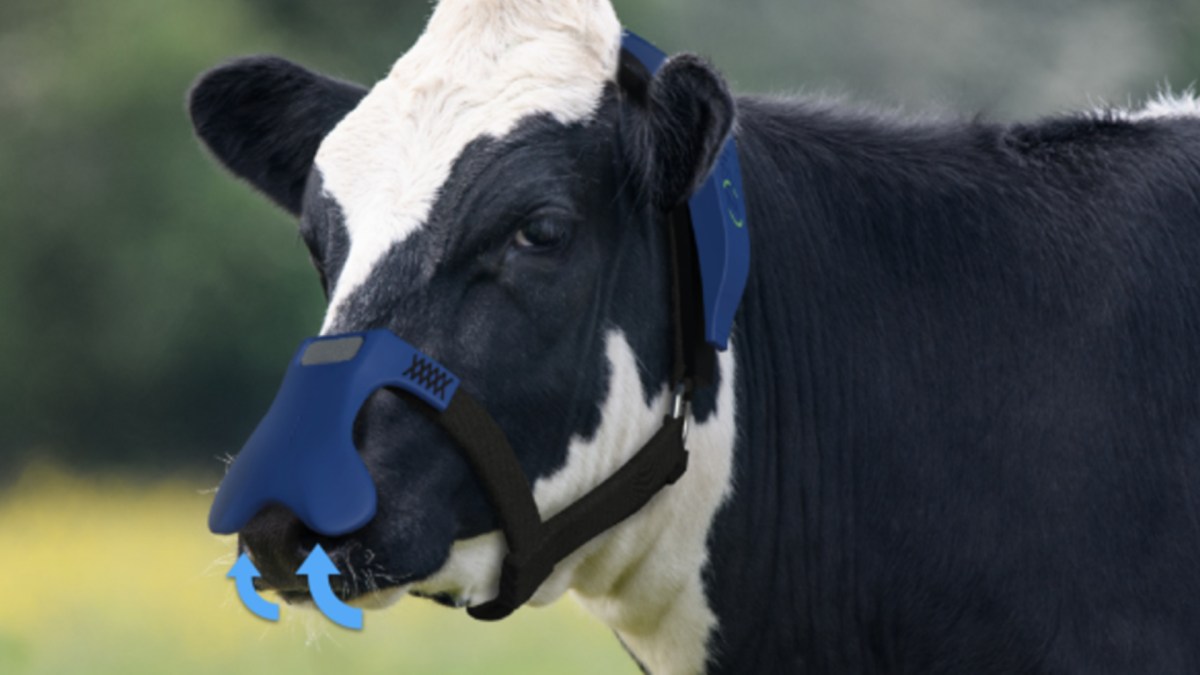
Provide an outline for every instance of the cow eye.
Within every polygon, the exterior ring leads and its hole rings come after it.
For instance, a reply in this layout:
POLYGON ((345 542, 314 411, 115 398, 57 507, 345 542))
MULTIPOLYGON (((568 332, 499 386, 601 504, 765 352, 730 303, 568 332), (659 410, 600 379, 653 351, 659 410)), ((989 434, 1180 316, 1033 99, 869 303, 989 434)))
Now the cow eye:
POLYGON ((530 222, 525 225, 514 235, 513 244, 516 249, 530 251, 555 249, 565 241, 568 231, 566 225, 558 221, 546 219, 539 219, 530 222))

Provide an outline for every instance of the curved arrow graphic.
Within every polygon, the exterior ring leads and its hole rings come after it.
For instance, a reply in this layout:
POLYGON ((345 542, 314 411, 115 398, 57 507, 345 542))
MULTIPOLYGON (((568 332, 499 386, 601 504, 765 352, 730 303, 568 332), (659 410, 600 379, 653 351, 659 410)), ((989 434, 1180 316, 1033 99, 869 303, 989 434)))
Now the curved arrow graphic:
POLYGON ((307 576, 311 595, 319 610, 334 623, 349 629, 363 630, 363 613, 361 609, 353 608, 345 604, 334 594, 329 581, 329 576, 340 576, 339 572, 322 547, 318 544, 310 554, 296 573, 300 576, 307 576))
POLYGON ((279 620, 280 614, 279 606, 263 599, 256 592, 253 585, 253 579, 260 577, 260 573, 251 561, 247 554, 243 553, 238 559, 234 566, 226 576, 235 579, 238 596, 246 608, 255 615, 265 620, 274 622, 279 620))

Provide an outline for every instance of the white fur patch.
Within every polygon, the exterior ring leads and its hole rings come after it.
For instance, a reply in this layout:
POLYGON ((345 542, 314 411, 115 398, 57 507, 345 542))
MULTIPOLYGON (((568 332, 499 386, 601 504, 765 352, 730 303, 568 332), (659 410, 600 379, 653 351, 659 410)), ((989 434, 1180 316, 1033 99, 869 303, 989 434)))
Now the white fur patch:
MULTIPOLYGON (((717 619, 707 604, 702 576, 707 560, 707 537, 718 508, 731 493, 735 434, 734 359, 731 351, 722 355, 719 362, 721 380, 716 413, 703 424, 693 426, 687 446, 690 452, 689 470, 678 483, 665 489, 640 512, 588 544, 559 564, 552 576, 542 586, 530 604, 537 606, 551 603, 572 588, 584 606, 619 634, 624 642, 655 675, 688 674, 703 672, 709 638, 717 619)), ((611 378, 599 428, 593 439, 572 439, 565 466, 552 476, 537 481, 533 491, 543 519, 552 517, 614 473, 656 432, 672 401, 665 389, 647 406, 634 352, 622 332, 612 332, 606 340, 606 353, 611 365, 611 378)), ((414 588, 428 594, 447 593, 471 605, 481 604, 498 594, 498 577, 505 546, 501 535, 494 533, 455 545, 446 567, 414 588)))
POLYGON ((1177 94, 1167 89, 1163 89, 1153 98, 1146 102, 1141 109, 1104 108, 1098 109, 1097 114, 1102 117, 1109 117, 1136 122, 1161 119, 1200 118, 1200 102, 1194 89, 1190 88, 1177 94))
POLYGON ((335 286, 324 328, 330 331, 342 303, 368 280, 380 257, 423 225, 454 163, 468 143, 483 136, 502 137, 527 116, 549 113, 563 123, 584 121, 596 113, 605 85, 616 77, 622 29, 609 0, 441 0, 421 38, 324 141, 315 159, 326 192, 340 203, 351 242, 348 260, 335 286))

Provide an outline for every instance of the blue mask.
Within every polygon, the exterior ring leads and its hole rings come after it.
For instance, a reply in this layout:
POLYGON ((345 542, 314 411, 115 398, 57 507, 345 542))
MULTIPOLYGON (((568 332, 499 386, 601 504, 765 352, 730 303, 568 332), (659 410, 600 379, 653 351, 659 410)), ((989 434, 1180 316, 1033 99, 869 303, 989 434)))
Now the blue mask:
POLYGON ((209 529, 218 534, 238 533, 260 509, 270 504, 283 504, 313 531, 329 536, 340 536, 355 531, 371 520, 376 510, 376 488, 352 440, 354 422, 366 400, 378 389, 392 387, 408 392, 439 411, 445 411, 460 382, 444 368, 389 331, 380 330, 359 334, 306 340, 293 359, 275 401, 223 480, 209 515, 209 529))

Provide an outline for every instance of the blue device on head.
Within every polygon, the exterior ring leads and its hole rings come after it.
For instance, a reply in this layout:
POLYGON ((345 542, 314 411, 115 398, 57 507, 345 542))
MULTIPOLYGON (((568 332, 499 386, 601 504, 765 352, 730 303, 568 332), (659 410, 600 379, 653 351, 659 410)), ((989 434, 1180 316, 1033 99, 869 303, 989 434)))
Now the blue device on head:
POLYGON ((355 446, 352 437, 354 421, 369 396, 381 388, 394 387, 410 393, 439 411, 445 410, 459 386, 459 380, 440 365, 386 329, 366 333, 311 339, 303 343, 292 361, 274 403, 229 470, 216 495, 209 517, 209 530, 219 534, 235 534, 264 507, 276 503, 288 507, 309 529, 327 536, 342 536, 361 528, 375 516, 376 488, 355 446))
MULTIPOLYGON (((727 349, 733 322, 748 280, 750 265, 750 244, 742 178, 736 141, 731 135, 722 150, 710 176, 689 202, 689 206, 702 281, 705 339, 709 344, 723 351, 727 349)), ((636 34, 626 30, 622 47, 640 60, 651 74, 657 73, 668 59, 665 53, 636 34)))
MULTIPOLYGON (((684 364, 678 374, 676 407, 656 434, 612 477, 551 519, 543 523, 517 455, 485 408, 459 387, 459 379, 441 365, 388 330, 315 338, 304 342, 291 363, 273 405, 229 469, 217 492, 209 517, 209 529, 218 534, 238 533, 264 506, 281 505, 291 510, 310 530, 330 538, 349 534, 367 525, 375 515, 377 498, 374 482, 353 441, 355 419, 370 396, 383 387, 410 393, 434 412, 437 421, 462 450, 499 515, 508 548, 497 599, 468 610, 474 617, 489 620, 504 618, 529 599, 559 561, 596 536, 632 515, 686 472, 686 405, 699 379, 684 359, 682 340, 674 343, 676 362, 684 364)), ((736 142, 729 138, 711 174, 689 204, 703 300, 703 342, 694 330, 685 341, 725 350, 749 273, 749 240, 736 142)), ((625 33, 624 47, 653 73, 662 68, 666 55, 632 33, 625 33)), ((675 285, 695 284, 689 273, 683 273, 678 256, 687 254, 672 243, 675 285)), ((676 292, 672 301, 677 330, 690 330, 680 322, 682 300, 676 292)), ((671 221, 685 229, 684 220, 671 221)))

